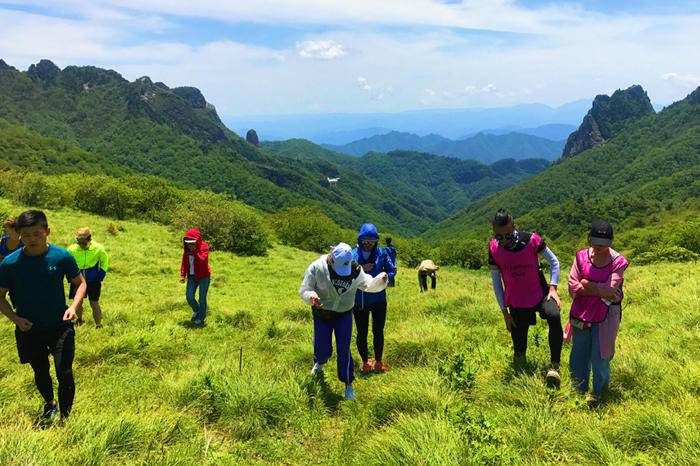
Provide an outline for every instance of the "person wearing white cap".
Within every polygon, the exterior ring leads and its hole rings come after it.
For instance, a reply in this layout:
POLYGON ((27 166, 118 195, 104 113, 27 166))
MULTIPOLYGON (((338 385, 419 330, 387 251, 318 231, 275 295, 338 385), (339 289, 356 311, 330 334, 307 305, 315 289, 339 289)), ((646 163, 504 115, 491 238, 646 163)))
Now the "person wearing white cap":
POLYGON ((332 354, 332 336, 335 332, 336 342, 337 376, 345 385, 345 399, 352 400, 356 397, 352 384, 354 377, 354 368, 350 350, 353 323, 352 314, 355 298, 355 291, 359 289, 368 292, 380 292, 386 288, 388 277, 384 271, 375 277, 366 274, 353 259, 352 249, 347 243, 338 243, 329 254, 322 256, 311 264, 307 269, 300 287, 299 294, 305 303, 311 305, 314 324, 314 365, 311 372, 313 376, 320 375, 325 364, 332 354))

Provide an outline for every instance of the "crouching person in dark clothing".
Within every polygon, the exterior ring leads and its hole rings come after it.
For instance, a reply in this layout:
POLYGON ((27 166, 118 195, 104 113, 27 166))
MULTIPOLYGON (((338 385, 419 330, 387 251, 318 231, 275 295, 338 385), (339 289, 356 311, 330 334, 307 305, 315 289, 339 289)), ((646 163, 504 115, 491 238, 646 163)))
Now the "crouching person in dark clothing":
POLYGON ((45 403, 42 416, 42 423, 51 423, 60 407, 61 419, 65 420, 71 412, 75 391, 72 367, 75 349, 73 319, 86 294, 87 286, 72 255, 62 248, 47 243, 47 238, 50 232, 46 217, 42 211, 26 211, 19 216, 16 225, 25 246, 6 257, 0 265, 0 311, 16 325, 15 334, 20 363, 31 365, 34 372, 35 383, 45 403), (70 307, 66 305, 64 282, 65 278, 76 287, 75 297, 70 307), (58 404, 54 397, 53 384, 50 372, 49 355, 53 356, 58 382, 58 404), (9 290, 14 294, 16 314, 5 298, 9 290))
POLYGON ((431 279, 431 289, 435 290, 436 286, 436 271, 440 268, 431 260, 424 260, 420 264, 418 272, 418 279, 421 292, 428 291, 427 277, 429 276, 431 279))

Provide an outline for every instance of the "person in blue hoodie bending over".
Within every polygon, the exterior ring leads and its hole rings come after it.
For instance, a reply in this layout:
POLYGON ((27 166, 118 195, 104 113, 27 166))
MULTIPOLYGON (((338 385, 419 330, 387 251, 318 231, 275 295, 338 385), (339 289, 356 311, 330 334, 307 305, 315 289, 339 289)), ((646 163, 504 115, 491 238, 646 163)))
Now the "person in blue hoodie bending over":
MULTIPOLYGON (((378 293, 370 293, 357 289, 355 297, 355 303, 353 311, 357 328, 356 345, 363 362, 361 370, 366 373, 374 370, 382 372, 388 371, 388 367, 383 363, 384 331, 387 309, 386 290, 378 293), (370 313, 372 317, 373 342, 375 359, 374 364, 369 363, 368 355, 368 334, 370 313)), ((362 267, 364 272, 374 277, 384 272, 388 275, 388 280, 392 282, 396 272, 396 267, 387 250, 378 246, 379 236, 376 226, 370 223, 364 223, 360 229, 357 241, 357 246, 352 250, 354 260, 362 267)))

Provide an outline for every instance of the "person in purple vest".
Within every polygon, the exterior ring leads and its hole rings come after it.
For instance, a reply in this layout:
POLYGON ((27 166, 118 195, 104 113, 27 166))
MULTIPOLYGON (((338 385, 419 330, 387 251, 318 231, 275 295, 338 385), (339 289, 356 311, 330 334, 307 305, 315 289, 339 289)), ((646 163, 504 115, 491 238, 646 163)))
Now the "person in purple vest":
POLYGON ((506 328, 511 334, 514 350, 514 365, 517 371, 522 369, 526 363, 527 342, 529 326, 536 325, 536 312, 548 322, 549 330, 548 338, 551 364, 546 376, 547 383, 551 386, 558 386, 560 382, 559 366, 563 339, 563 332, 560 317, 561 302, 557 290, 560 269, 558 259, 548 247, 543 239, 534 232, 530 233, 518 231, 511 214, 506 209, 499 209, 492 222, 494 237, 489 244, 489 261, 494 292, 504 318, 506 328), (550 279, 548 285, 539 267, 539 255, 550 263, 550 279))
POLYGON ((589 406, 593 408, 599 406, 601 394, 610 381, 610 362, 614 354, 615 342, 621 319, 621 310, 623 275, 629 262, 620 254, 611 248, 613 237, 613 229, 611 224, 605 221, 597 221, 592 224, 589 233, 589 247, 578 251, 573 262, 568 282, 569 292, 573 300, 566 335, 574 337, 570 358, 570 368, 575 388, 584 393, 588 391, 591 368, 593 373, 593 384, 592 393, 588 400, 589 406))
POLYGON ((384 271, 374 277, 364 272, 362 267, 353 260, 352 248, 345 243, 338 243, 329 254, 321 256, 307 268, 299 290, 300 297, 306 304, 311 305, 314 325, 313 339, 314 351, 314 365, 311 371, 313 378, 323 374, 323 367, 332 354, 332 337, 335 332, 336 344, 337 376, 345 385, 345 400, 355 400, 355 394, 352 384, 354 377, 354 368, 350 350, 353 322, 353 311, 356 289, 371 293, 382 292, 386 287, 388 276, 384 271))

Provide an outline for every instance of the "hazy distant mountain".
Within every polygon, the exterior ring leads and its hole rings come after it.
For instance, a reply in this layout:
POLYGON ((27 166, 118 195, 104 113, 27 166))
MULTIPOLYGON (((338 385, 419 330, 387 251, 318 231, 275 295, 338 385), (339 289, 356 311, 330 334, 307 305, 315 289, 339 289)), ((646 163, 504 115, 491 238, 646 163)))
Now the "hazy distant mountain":
POLYGON ((508 107, 488 108, 442 109, 419 110, 394 113, 338 114, 309 114, 287 115, 241 116, 223 118, 227 126, 244 130, 254 128, 263 140, 295 138, 303 138, 324 144, 342 145, 364 137, 394 131, 408 132, 419 135, 435 134, 448 138, 455 139, 482 131, 497 128, 536 128, 544 125, 557 124, 577 126, 590 107, 591 100, 579 100, 557 107, 552 107, 542 104, 526 104, 508 107))
MULTIPOLYGON (((507 127, 480 131, 489 134, 507 134, 511 132, 515 132, 539 137, 556 141, 565 140, 567 139, 569 135, 577 129, 576 125, 554 123, 531 128, 520 128, 511 126, 507 127)), ((470 134, 460 139, 467 139, 475 134, 470 134)))
POLYGON ((479 133, 467 139, 461 140, 451 140, 435 134, 420 136, 408 133, 394 131, 383 135, 378 135, 356 141, 342 146, 332 145, 323 145, 328 149, 347 154, 359 156, 371 152, 380 152, 385 153, 396 150, 415 151, 459 158, 465 160, 474 160, 486 163, 491 163, 500 159, 510 158, 518 160, 530 158, 543 158, 549 160, 554 160, 558 158, 564 145, 564 140, 555 141, 535 136, 513 132, 506 134, 491 134, 479 133))

